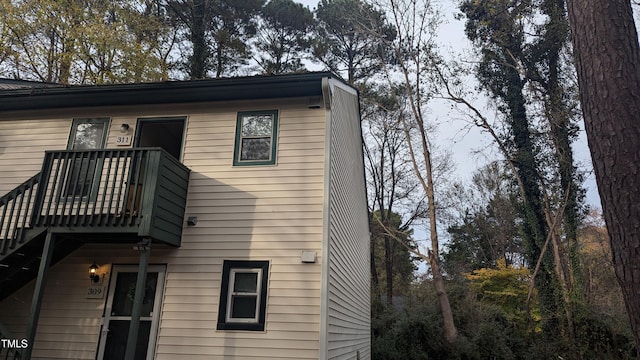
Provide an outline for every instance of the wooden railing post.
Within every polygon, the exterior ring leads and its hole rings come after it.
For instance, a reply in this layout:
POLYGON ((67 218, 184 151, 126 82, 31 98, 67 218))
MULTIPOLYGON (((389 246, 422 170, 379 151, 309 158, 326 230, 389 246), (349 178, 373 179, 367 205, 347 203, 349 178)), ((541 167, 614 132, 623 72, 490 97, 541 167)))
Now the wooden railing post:
POLYGON ((29 318, 27 334, 28 346, 23 354, 25 360, 30 360, 33 348, 34 347, 37 327, 45 288, 46 280, 53 253, 55 241, 55 235, 50 231, 48 231, 46 236, 41 260, 34 290, 29 318))
POLYGON ((44 196, 46 192, 46 188, 48 187, 48 179, 49 179, 51 170, 52 154, 48 153, 45 153, 45 157, 43 163, 40 174, 40 177, 38 182, 38 186, 34 200, 30 223, 33 225, 39 225, 39 220, 43 205, 44 201, 44 196))
POLYGON ((125 360, 134 360, 138 336, 142 308, 145 292, 150 249, 151 238, 146 238, 133 248, 140 252, 139 265, 137 276, 135 291, 132 308, 131 320, 129 328, 127 344, 125 354, 125 360))

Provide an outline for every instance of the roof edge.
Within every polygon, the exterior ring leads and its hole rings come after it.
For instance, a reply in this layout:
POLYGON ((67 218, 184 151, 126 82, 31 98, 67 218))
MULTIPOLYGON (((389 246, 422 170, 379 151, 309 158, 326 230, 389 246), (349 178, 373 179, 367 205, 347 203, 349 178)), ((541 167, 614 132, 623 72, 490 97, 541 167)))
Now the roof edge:
POLYGON ((310 72, 306 73, 279 75, 265 75, 229 78, 145 83, 101 85, 79 85, 34 87, 4 90, 0 90, 0 111, 12 111, 102 106, 145 105, 157 104, 259 99, 289 97, 314 96, 322 95, 322 79, 327 77, 345 83, 338 76, 330 72, 310 72))

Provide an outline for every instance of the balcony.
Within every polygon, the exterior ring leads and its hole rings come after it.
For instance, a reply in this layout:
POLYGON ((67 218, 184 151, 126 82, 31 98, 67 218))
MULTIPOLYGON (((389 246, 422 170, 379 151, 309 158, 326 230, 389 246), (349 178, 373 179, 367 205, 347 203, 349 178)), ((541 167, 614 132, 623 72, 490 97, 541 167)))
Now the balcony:
POLYGON ((149 238, 153 243, 180 246, 190 170, 161 148, 122 149, 51 151, 46 152, 41 172, 28 180, 0 198, 0 300, 36 276, 46 232, 55 233, 57 240, 53 255, 53 263, 63 258, 84 243, 136 243, 149 238))
POLYGON ((109 237, 126 241, 129 237, 140 238, 149 237, 162 243, 179 247, 189 179, 189 169, 160 148, 135 148, 123 150, 59 151, 46 152, 34 205, 31 223, 33 228, 48 228, 57 233, 74 234, 109 237))

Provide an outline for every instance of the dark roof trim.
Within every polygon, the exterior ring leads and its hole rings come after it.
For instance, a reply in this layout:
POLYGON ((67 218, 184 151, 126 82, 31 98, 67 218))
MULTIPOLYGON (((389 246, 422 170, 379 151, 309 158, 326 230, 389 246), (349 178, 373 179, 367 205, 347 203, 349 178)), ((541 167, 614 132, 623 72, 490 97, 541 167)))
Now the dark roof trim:
POLYGON ((313 72, 311 73, 230 78, 152 83, 145 83, 110 85, 78 86, 52 87, 6 90, 0 91, 0 111, 12 111, 80 107, 155 104, 239 100, 289 97, 322 96, 322 78, 340 79, 330 72, 313 72))
POLYGON ((52 83, 41 82, 25 80, 15 79, 0 78, 0 91, 8 90, 21 89, 35 88, 54 87, 60 87, 64 85, 52 83))

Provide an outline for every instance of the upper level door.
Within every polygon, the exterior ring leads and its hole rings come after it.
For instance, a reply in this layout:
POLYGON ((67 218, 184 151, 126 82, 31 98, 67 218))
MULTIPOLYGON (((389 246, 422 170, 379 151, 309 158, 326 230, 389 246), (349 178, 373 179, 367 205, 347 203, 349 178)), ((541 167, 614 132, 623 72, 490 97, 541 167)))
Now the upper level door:
POLYGON ((160 118, 138 119, 135 146, 138 147, 161 147, 177 159, 181 160, 183 142, 184 138, 185 118, 182 117, 160 118))

